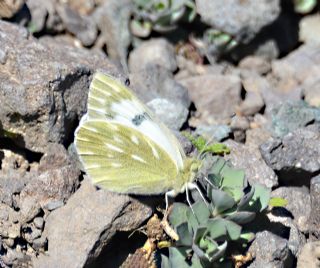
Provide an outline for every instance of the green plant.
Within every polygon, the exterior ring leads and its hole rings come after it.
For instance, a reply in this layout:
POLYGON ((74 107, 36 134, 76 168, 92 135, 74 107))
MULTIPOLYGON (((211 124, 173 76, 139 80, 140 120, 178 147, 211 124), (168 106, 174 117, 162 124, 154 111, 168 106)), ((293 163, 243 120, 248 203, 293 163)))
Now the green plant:
POLYGON ((247 183, 243 170, 234 169, 222 158, 216 156, 211 159, 214 163, 208 173, 208 182, 202 183, 206 193, 207 202, 203 200, 200 195, 193 195, 195 201, 191 207, 181 203, 174 203, 168 219, 170 223, 179 236, 179 240, 169 248, 169 257, 162 255, 162 268, 177 267, 224 267, 230 265, 224 258, 225 252, 228 246, 232 242, 239 242, 245 245, 254 238, 254 234, 243 229, 243 225, 254 220, 256 213, 261 212, 267 208, 270 198, 270 191, 264 187, 258 184, 251 186, 247 183))
POLYGON ((166 32, 175 29, 179 21, 184 20, 191 22, 195 18, 196 14, 195 3, 191 0, 134 0, 135 9, 131 23, 131 30, 134 35, 141 37, 148 37, 152 30, 159 32, 166 32))
POLYGON ((293 0, 294 8, 297 13, 304 14, 310 13, 316 6, 317 4, 317 0, 293 0))

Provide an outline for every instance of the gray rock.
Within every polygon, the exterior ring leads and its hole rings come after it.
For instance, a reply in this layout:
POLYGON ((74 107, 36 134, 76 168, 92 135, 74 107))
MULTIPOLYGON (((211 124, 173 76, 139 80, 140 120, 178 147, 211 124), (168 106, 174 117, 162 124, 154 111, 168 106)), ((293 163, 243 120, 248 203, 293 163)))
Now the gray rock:
POLYGON ((311 106, 318 107, 319 109, 320 105, 320 79, 316 80, 311 79, 313 80, 309 81, 311 80, 306 80, 301 86, 303 90, 304 100, 311 106))
POLYGON ((4 150, 4 157, 1 164, 0 175, 0 198, 1 202, 13 207, 13 198, 14 194, 19 194, 26 184, 27 184, 28 178, 26 175, 28 170, 30 166, 24 155, 22 151, 18 152, 13 152, 9 150, 4 150))
POLYGON ((233 0, 224 1, 196 0, 197 11, 200 15, 202 20, 216 29, 230 34, 240 41, 245 42, 252 40, 255 35, 261 30, 261 28, 273 22, 280 14, 280 5, 278 0, 267 0, 259 1, 249 0, 244 2, 233 0))
POLYGON ((225 139, 229 136, 232 131, 230 127, 226 125, 209 125, 211 126, 205 125, 202 125, 198 126, 195 133, 203 136, 208 139, 209 142, 212 139, 217 142, 221 141, 225 139))
POLYGON ((262 57, 256 56, 247 56, 239 62, 239 67, 242 73, 245 72, 252 72, 256 73, 260 75, 263 75, 267 73, 271 70, 271 65, 269 61, 262 57))
POLYGON ((300 41, 305 43, 320 44, 320 35, 318 30, 320 26, 320 18, 319 14, 313 14, 315 15, 303 16, 299 24, 299 39, 300 41))
POLYGON ((86 108, 86 97, 89 86, 91 75, 96 68, 106 68, 110 73, 120 76, 115 67, 104 57, 91 51, 69 47, 52 43, 42 44, 32 37, 28 37, 26 30, 10 23, 0 21, 0 41, 4 50, 10 55, 5 64, 1 66, 0 77, 0 103, 3 103, 0 112, 0 119, 4 130, 9 130, 15 138, 15 142, 27 149, 38 152, 45 152, 49 142, 63 143, 68 139, 71 132, 86 108))
POLYGON ((269 132, 263 127, 255 127, 257 128, 248 129, 246 132, 246 140, 245 144, 249 144, 252 146, 256 146, 258 149, 259 147, 259 146, 267 141, 271 136, 270 132, 269 132))
POLYGON ((20 210, 20 222, 23 223, 30 221, 40 212, 40 209, 47 210, 53 209, 50 204, 59 204, 59 206, 53 206, 56 208, 62 205, 75 190, 78 184, 78 179, 80 172, 73 161, 71 160, 63 146, 58 144, 52 144, 48 147, 48 151, 41 159, 39 167, 39 171, 23 189, 20 194, 19 206, 20 210))
POLYGON ((130 75, 131 86, 140 98, 142 100, 146 103, 156 98, 164 98, 175 104, 179 103, 188 109, 191 103, 188 93, 185 87, 180 84, 174 80, 172 73, 168 70, 158 65, 148 64, 145 68, 137 72, 130 75))
POLYGON ((42 254, 38 257, 33 259, 33 263, 34 267, 70 267, 83 267, 89 265, 91 260, 98 257, 102 249, 109 243, 116 232, 133 230, 137 227, 150 216, 152 212, 150 208, 130 198, 126 195, 120 195, 102 190, 96 190, 89 180, 85 179, 80 188, 68 201, 66 205, 52 212, 47 218, 44 233, 48 240, 48 249, 47 254, 42 254))
POLYGON ((1 19, 5 18, 7 19, 11 18, 21 9, 24 4, 25 1, 23 0, 20 0, 16 1, 1 1, 0 8, 0 17, 1 19))
POLYGON ((320 241, 315 241, 313 242, 309 242, 305 244, 300 253, 297 260, 297 268, 307 268, 305 267, 312 268, 319 268, 320 266, 320 241))
POLYGON ((42 233, 42 231, 38 229, 32 224, 26 224, 22 226, 22 235, 21 235, 27 242, 31 244, 36 239, 40 238, 42 233))
POLYGON ((284 208, 291 213, 293 217, 293 221, 298 228, 302 232, 307 232, 309 228, 309 224, 308 220, 311 212, 311 200, 310 195, 308 189, 300 187, 280 187, 272 192, 271 197, 280 197, 285 199, 288 203, 284 208))
POLYGON ((41 230, 43 228, 44 224, 44 219, 41 217, 37 217, 35 218, 34 218, 33 222, 35 227, 41 230))
POLYGON ((310 185, 311 205, 311 211, 309 220, 311 233, 318 239, 320 238, 320 175, 316 176, 317 177, 312 178, 310 185))
POLYGON ((161 66, 167 69, 173 73, 177 68, 177 63, 175 58, 174 47, 165 39, 161 38, 159 39, 152 39, 148 41, 144 42, 130 53, 129 60, 129 68, 132 73, 136 72, 146 67, 147 64, 156 64, 161 66))
POLYGON ((311 177, 320 170, 320 146, 319 142, 320 136, 319 127, 315 126, 311 126, 304 129, 300 129, 288 134, 281 139, 277 138, 272 138, 260 146, 260 151, 267 164, 273 169, 279 172, 282 182, 283 183, 293 185, 309 185, 311 177))
POLYGON ((264 101, 260 93, 258 92, 247 91, 245 99, 240 105, 239 111, 240 111, 242 115, 247 116, 251 116, 257 113, 262 110, 263 107, 265 106, 264 101))
POLYGON ((293 267, 293 257, 290 252, 288 245, 288 241, 268 231, 264 231, 256 234, 256 238, 251 245, 248 250, 248 252, 255 256, 255 260, 248 267, 252 268, 271 267, 269 268, 293 267))
POLYGON ((170 129, 179 130, 186 121, 189 113, 189 110, 184 106, 180 103, 174 103, 166 99, 162 98, 157 98, 147 103, 147 105, 156 115, 161 121, 167 125, 170 129))
POLYGON ((201 75, 179 80, 180 83, 187 88, 191 98, 200 114, 199 122, 210 124, 215 124, 231 117, 235 113, 237 105, 240 103, 241 83, 239 77, 234 75, 213 75, 208 74, 204 75, 201 75))
POLYGON ((320 50, 320 46, 313 44, 304 44, 297 49, 293 51, 288 56, 278 60, 272 62, 272 70, 276 77, 280 80, 293 80, 298 83, 302 83, 308 79, 318 79, 320 70, 320 56, 319 58, 320 50))
POLYGON ((31 21, 29 23, 29 28, 31 32, 39 32, 45 29, 51 32, 59 32, 64 31, 65 27, 62 22, 60 17, 56 11, 57 1, 55 0, 49 0, 45 1, 37 0, 26 0, 26 4, 30 12, 31 17, 31 21))
POLYGON ((120 62, 123 68, 127 69, 127 51, 131 41, 131 35, 128 27, 133 7, 133 2, 129 0, 109 0, 103 2, 95 11, 92 16, 96 23, 106 44, 109 57, 114 60, 120 62))
POLYGON ((81 42, 85 46, 92 46, 95 41, 97 37, 97 30, 95 22, 91 18, 87 16, 81 15, 74 10, 69 7, 69 6, 65 4, 63 5, 57 5, 56 9, 62 21, 66 28, 66 30, 75 35, 81 42))
POLYGON ((231 150, 231 154, 225 155, 225 159, 230 160, 233 166, 240 169, 244 169, 247 178, 251 184, 258 183, 262 184, 270 188, 278 185, 277 176, 271 168, 267 166, 262 157, 257 147, 248 145, 244 145, 236 142, 232 140, 227 140, 229 141, 224 142, 231 150))
POLYGON ((20 236, 20 231, 21 225, 18 221, 17 223, 18 216, 18 212, 17 212, 12 208, 7 205, 3 204, 0 204, 0 235, 2 238, 6 238, 15 239, 20 236))
POLYGON ((301 101, 297 102, 286 102, 272 109, 271 114, 272 121, 271 130, 275 137, 282 137, 290 132, 294 131, 298 128, 303 127, 315 121, 320 123, 320 109, 313 108, 309 106, 305 103, 301 101))

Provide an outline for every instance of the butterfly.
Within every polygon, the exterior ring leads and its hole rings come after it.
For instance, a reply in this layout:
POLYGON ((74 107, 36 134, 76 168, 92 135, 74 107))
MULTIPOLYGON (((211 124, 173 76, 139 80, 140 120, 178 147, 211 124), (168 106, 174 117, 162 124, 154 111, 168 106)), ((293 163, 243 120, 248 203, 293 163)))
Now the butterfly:
POLYGON ((195 158, 187 157, 182 147, 177 139, 165 125, 159 121, 151 111, 134 95, 132 91, 118 80, 101 72, 96 72, 93 77, 88 94, 87 113, 83 116, 75 133, 75 146, 80 159, 85 170, 95 185, 107 190, 124 194, 149 195, 165 194, 168 208, 168 197, 174 197, 178 194, 186 191, 187 199, 190 205, 188 189, 200 189, 194 182, 197 173, 201 166, 201 161, 195 158))

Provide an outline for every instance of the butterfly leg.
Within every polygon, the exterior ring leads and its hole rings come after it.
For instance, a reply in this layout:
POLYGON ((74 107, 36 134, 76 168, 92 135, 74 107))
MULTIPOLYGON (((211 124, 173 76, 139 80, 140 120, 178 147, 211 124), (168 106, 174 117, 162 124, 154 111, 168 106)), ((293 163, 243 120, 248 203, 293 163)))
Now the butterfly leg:
POLYGON ((201 190, 197 184, 195 183, 188 183, 187 188, 187 189, 192 190, 192 189, 196 189, 199 193, 204 202, 207 206, 209 205, 204 196, 201 190))
POLYGON ((173 198, 177 195, 175 191, 174 190, 170 190, 172 191, 169 191, 165 193, 166 207, 165 211, 167 211, 169 206, 169 198, 173 198))
POLYGON ((192 207, 192 205, 190 199, 189 192, 190 188, 188 187, 186 187, 186 196, 187 202, 192 211, 193 214, 195 215, 194 211, 192 207))
POLYGON ((210 180, 205 176, 203 176, 204 180, 208 183, 213 187, 216 188, 210 180))

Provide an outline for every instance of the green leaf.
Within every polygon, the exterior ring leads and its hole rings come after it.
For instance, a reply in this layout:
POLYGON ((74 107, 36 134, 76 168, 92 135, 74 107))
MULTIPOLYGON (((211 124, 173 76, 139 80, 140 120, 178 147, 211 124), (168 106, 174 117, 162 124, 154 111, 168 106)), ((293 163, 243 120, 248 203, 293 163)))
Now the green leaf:
POLYGON ((223 187, 236 188, 238 187, 242 189, 244 186, 245 188, 245 175, 244 170, 237 169, 229 167, 230 166, 225 165, 223 169, 221 170, 221 174, 223 178, 222 184, 221 186, 223 187))
POLYGON ((242 225, 250 222, 255 218, 256 214, 255 212, 241 211, 237 212, 235 212, 225 217, 225 219, 229 220, 242 225))
POLYGON ((207 223, 207 230, 210 234, 210 237, 213 239, 217 239, 226 236, 227 234, 226 225, 225 227, 224 220, 221 218, 212 218, 214 219, 209 219, 207 223))
POLYGON ((193 240, 192 234, 190 232, 188 227, 188 223, 186 222, 184 222, 176 227, 176 231, 179 237, 179 240, 175 243, 178 245, 185 246, 189 246, 191 247, 193 240))
POLYGON ((253 241, 254 237, 255 239, 255 234, 252 232, 243 232, 245 233, 241 233, 240 238, 240 239, 245 240, 246 243, 248 243, 252 241, 253 241))
POLYGON ((278 197, 274 197, 270 199, 269 202, 269 206, 274 207, 285 207, 288 203, 288 201, 286 199, 278 197))
POLYGON ((212 189, 211 192, 211 197, 213 208, 213 216, 221 214, 224 211, 230 209, 235 205, 235 202, 233 198, 228 194, 220 190, 212 189))
POLYGON ((195 214, 195 216, 199 224, 200 224, 207 221, 209 218, 211 214, 210 210, 209 209, 206 204, 202 201, 198 201, 192 205, 193 210, 195 214))
POLYGON ((170 223, 175 227, 183 223, 184 222, 188 222, 188 218, 187 213, 190 209, 188 206, 182 203, 177 202, 175 203, 174 203, 171 211, 168 218, 170 223))
POLYGON ((205 147, 204 150, 206 152, 210 152, 214 154, 229 154, 230 152, 230 150, 225 144, 221 143, 213 143, 215 144, 211 144, 205 147))
POLYGON ((187 248, 182 248, 170 247, 169 249, 169 253, 170 267, 174 268, 175 267, 188 267, 188 265, 185 260, 186 260, 187 255, 186 252, 187 248))
POLYGON ((261 212, 268 206, 270 198, 270 194, 271 190, 262 185, 258 184, 256 184, 252 187, 256 188, 251 202, 249 204, 252 211, 253 208, 253 211, 259 211, 261 212))
POLYGON ((231 221, 227 220, 225 220, 225 224, 229 238, 232 240, 236 240, 239 239, 241 232, 242 227, 239 225, 231 221))
POLYGON ((306 14, 312 11, 315 7, 317 3, 317 0, 294 0, 294 8, 297 13, 306 14))

